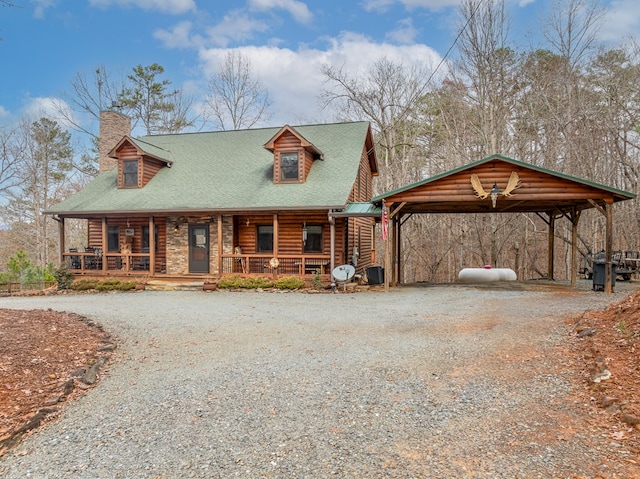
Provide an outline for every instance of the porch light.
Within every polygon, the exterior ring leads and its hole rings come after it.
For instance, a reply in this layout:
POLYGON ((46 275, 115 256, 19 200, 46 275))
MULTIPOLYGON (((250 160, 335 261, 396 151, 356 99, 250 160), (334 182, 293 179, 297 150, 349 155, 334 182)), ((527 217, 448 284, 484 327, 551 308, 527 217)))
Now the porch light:
POLYGON ((304 244, 306 244, 307 238, 307 231, 306 222, 303 223, 302 234, 302 239, 304 244))
POLYGON ((494 183, 493 187, 489 194, 491 199, 493 208, 495 208, 498 197, 502 194, 502 190, 501 190, 497 187, 497 183, 494 183))
POLYGON ((179 231, 180 227, 178 223, 175 223, 174 226, 174 233, 180 232, 179 231))

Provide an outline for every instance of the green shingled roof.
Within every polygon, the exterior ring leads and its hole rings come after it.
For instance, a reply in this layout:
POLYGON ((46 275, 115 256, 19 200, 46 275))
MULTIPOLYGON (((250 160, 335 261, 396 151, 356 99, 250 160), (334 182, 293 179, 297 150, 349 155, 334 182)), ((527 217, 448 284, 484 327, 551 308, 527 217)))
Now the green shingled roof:
POLYGON ((143 189, 117 189, 117 169, 99 174, 86 188, 50 209, 47 213, 65 215, 103 213, 139 213, 202 210, 311 209, 343 208, 347 201, 356 178, 363 149, 369 128, 368 122, 343 123, 296 126, 295 130, 323 153, 323 160, 315 160, 305 183, 299 184, 274 184, 273 179, 273 154, 262 147, 282 128, 270 128, 246 130, 147 136, 133 140, 139 148, 154 156, 171 162, 171 167, 162 168, 143 189))

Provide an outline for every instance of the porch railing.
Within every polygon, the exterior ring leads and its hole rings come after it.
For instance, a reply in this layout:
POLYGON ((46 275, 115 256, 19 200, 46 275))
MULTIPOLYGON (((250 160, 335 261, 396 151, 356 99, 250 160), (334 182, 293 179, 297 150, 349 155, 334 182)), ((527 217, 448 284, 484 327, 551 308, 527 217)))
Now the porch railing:
MULTIPOLYGON (((222 258, 222 268, 221 275, 228 274, 244 274, 312 276, 317 273, 321 275, 330 274, 330 255, 281 255, 277 257, 278 262, 276 267, 271 266, 273 255, 249 254, 224 254, 222 258)), ((105 270, 111 272, 123 272, 133 274, 149 274, 150 257, 149 253, 105 253, 86 251, 84 252, 68 252, 63 254, 63 258, 69 269, 75 273, 98 273, 105 270)))
POLYGON ((272 261, 273 255, 248 254, 226 254, 222 256, 222 269, 221 274, 234 274, 293 275, 306 276, 313 275, 317 272, 322 275, 330 274, 330 256, 326 255, 303 256, 297 255, 281 255, 277 256, 277 266, 273 267, 272 261))
POLYGON ((110 253, 103 254, 99 252, 88 252, 70 252, 62 254, 64 261, 68 267, 72 272, 83 273, 95 273, 104 270, 106 265, 106 271, 116 271, 132 273, 148 274, 150 263, 150 253, 130 253, 126 254, 118 253, 110 253))

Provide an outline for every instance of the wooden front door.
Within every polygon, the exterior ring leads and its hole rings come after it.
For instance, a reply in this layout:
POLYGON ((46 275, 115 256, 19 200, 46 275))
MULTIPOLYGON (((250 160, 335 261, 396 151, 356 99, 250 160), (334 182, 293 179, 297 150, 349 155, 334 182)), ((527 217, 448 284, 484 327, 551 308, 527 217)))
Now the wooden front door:
POLYGON ((209 273, 209 225, 206 224, 202 225, 189 225, 189 273, 209 273))

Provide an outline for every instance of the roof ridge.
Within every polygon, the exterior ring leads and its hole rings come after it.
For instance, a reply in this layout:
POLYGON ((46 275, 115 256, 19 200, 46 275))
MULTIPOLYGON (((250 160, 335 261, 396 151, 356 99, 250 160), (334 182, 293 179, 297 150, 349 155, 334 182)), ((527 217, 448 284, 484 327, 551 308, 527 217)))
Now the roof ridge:
POLYGON ((230 130, 191 131, 187 132, 159 134, 149 134, 135 137, 136 139, 165 137, 174 136, 199 135, 214 134, 227 134, 253 131, 255 132, 265 130, 279 130, 287 126, 294 129, 300 128, 333 126, 353 124, 370 124, 370 122, 366 120, 358 120, 354 121, 338 121, 330 123, 313 123, 294 125, 288 123, 278 126, 268 126, 256 128, 249 128, 230 130))

